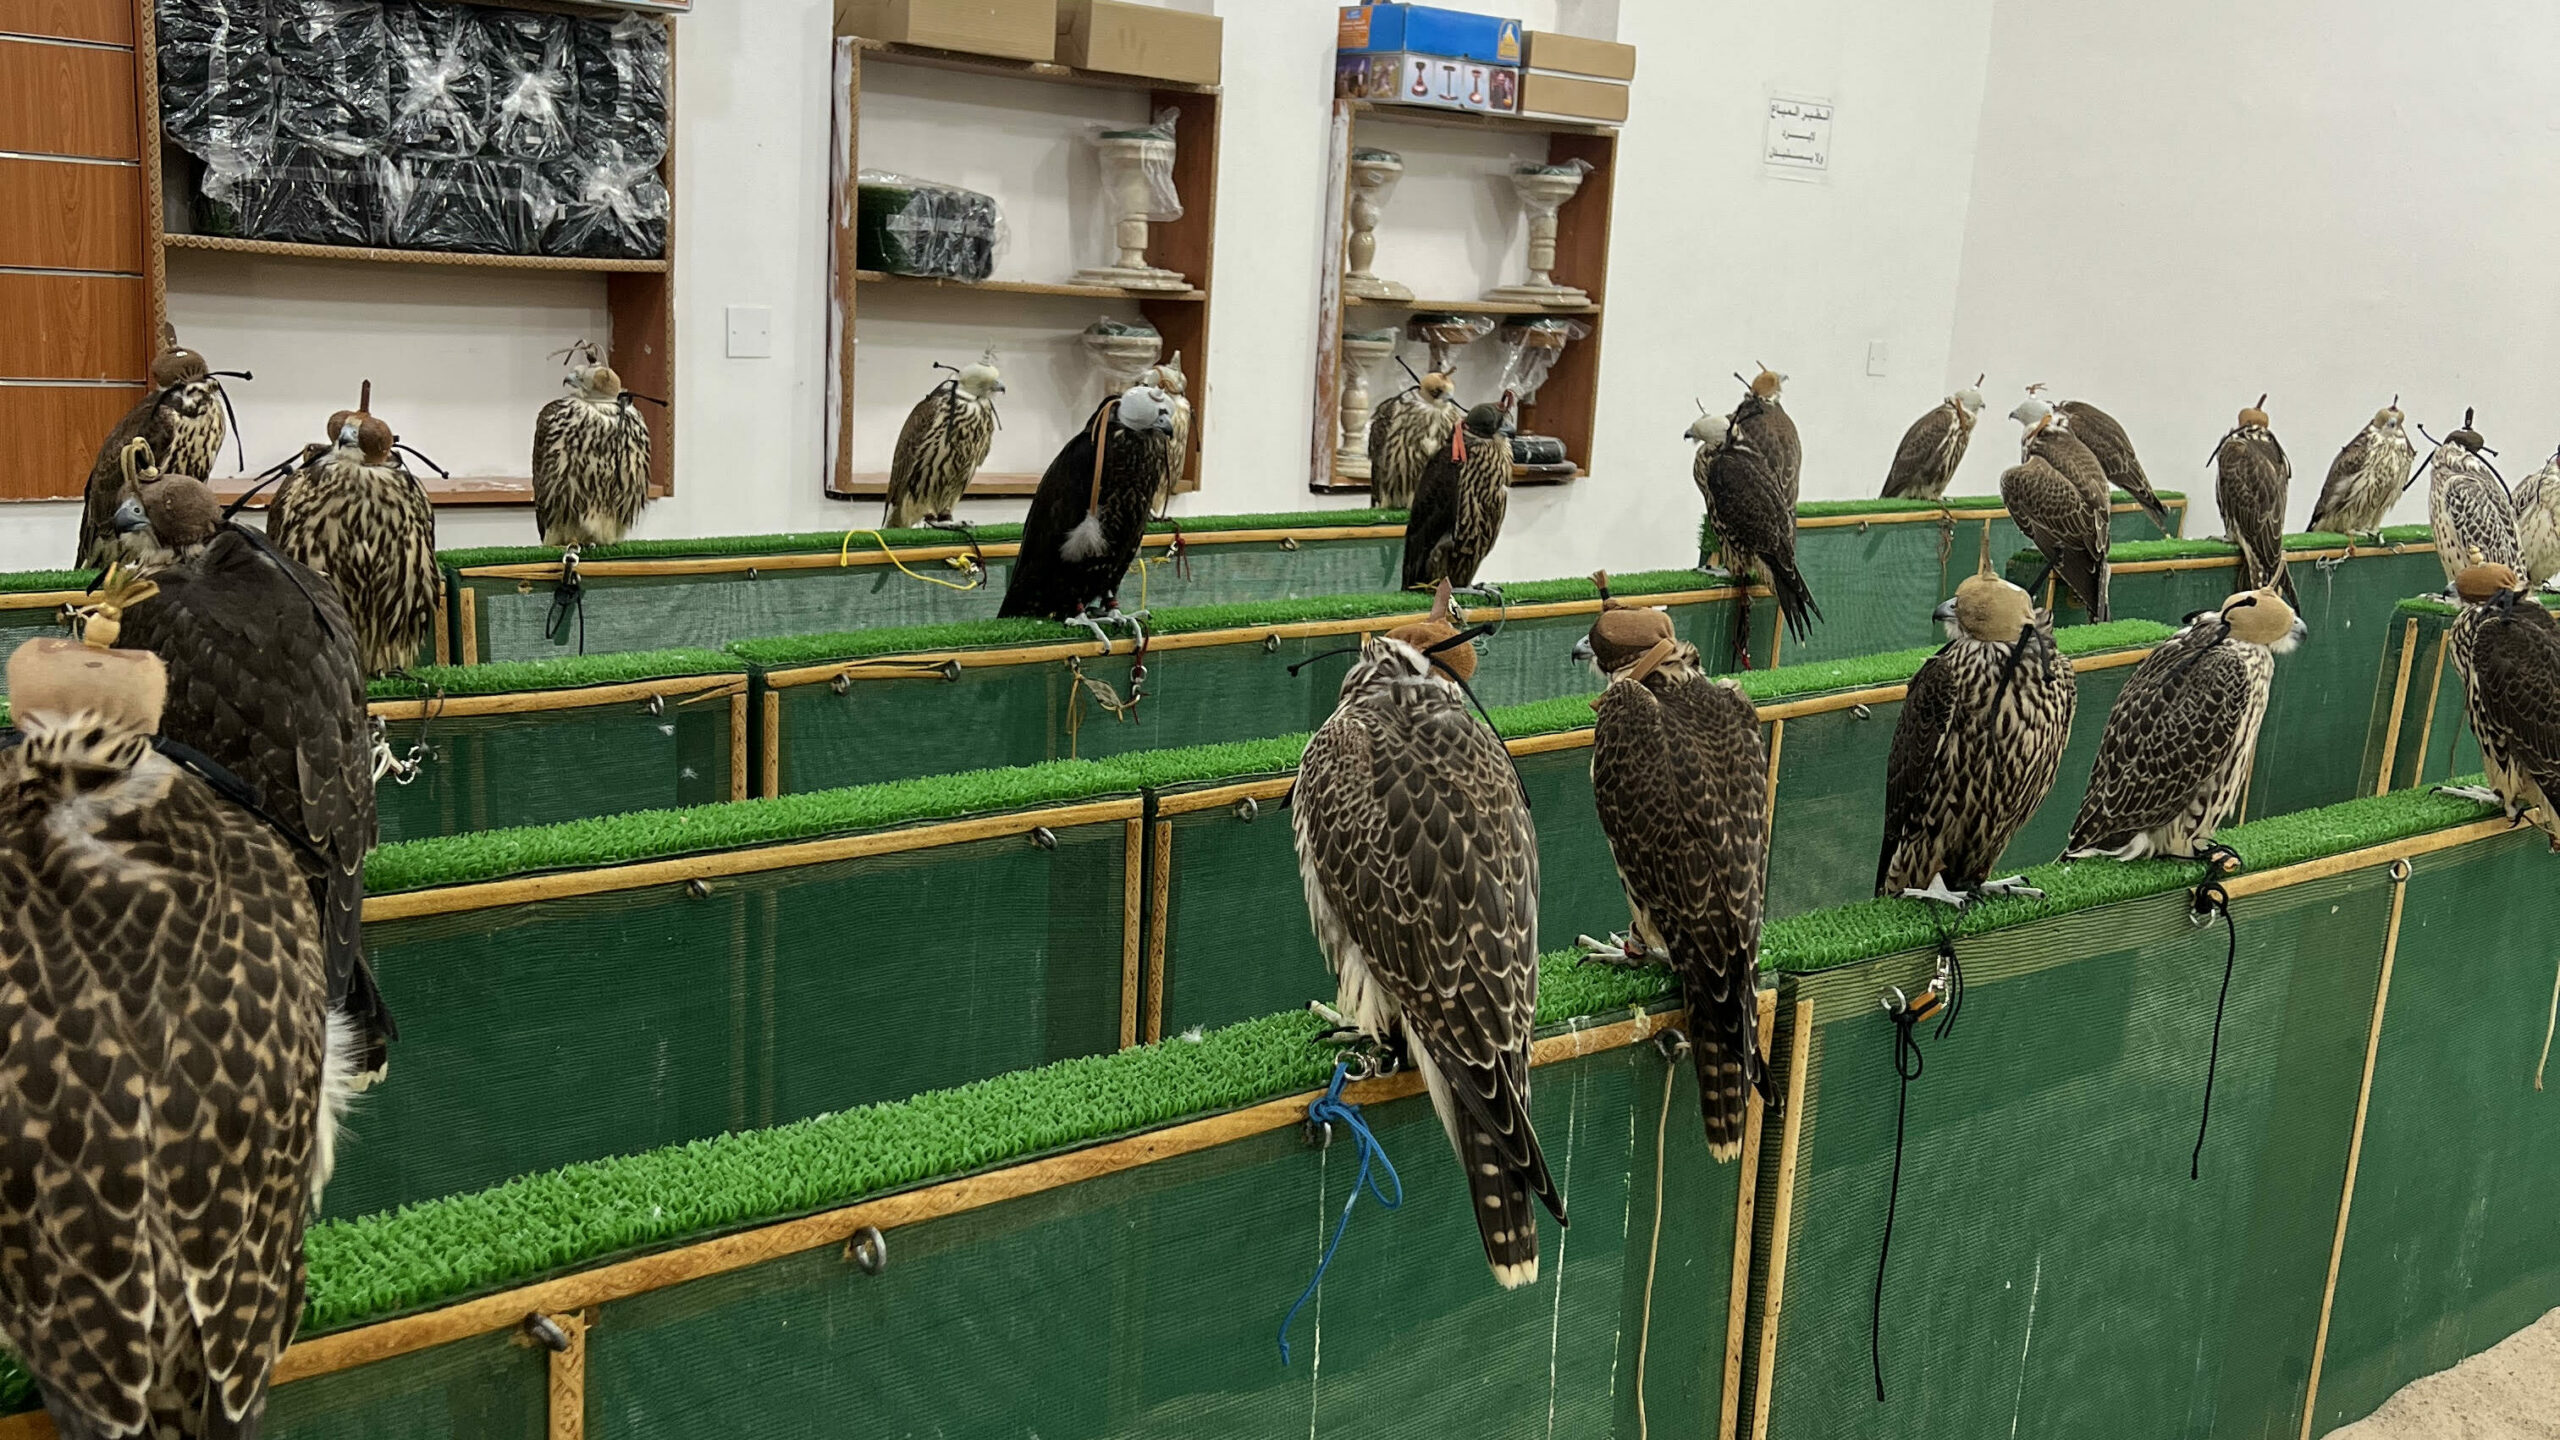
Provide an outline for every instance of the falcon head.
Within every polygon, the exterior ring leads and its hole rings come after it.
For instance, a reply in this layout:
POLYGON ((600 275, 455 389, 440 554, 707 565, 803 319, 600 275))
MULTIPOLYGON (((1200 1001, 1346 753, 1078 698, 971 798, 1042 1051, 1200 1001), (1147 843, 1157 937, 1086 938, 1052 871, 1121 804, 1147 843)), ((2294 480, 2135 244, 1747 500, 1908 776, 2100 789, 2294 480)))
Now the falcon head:
POLYGON ((1452 401, 1454 394, 1454 381, 1450 374, 1439 371, 1423 373, 1417 384, 1417 388, 1426 402, 1435 404, 1452 401))
POLYGON ((1731 435, 1731 416, 1718 414, 1701 414, 1684 432, 1685 436, 1712 451, 1721 449, 1731 435))
POLYGON ((1972 385, 1960 387, 1949 395, 1948 399, 1959 407, 1968 415, 1977 415, 1987 407, 1987 400, 1980 387, 1983 377, 1979 375, 1972 385))
MULTIPOLYGON (((1172 396, 1178 397, 1187 394, 1187 379, 1181 367, 1181 352, 1177 350, 1169 360, 1148 369, 1141 377, 1142 383, 1151 384, 1172 396)), ((994 372, 992 365, 982 362, 963 371, 965 389, 968 370, 984 369, 989 379, 993 380, 994 372)))
POLYGON ((2475 563, 2460 572, 2455 579, 2455 591, 2465 604, 2479 605, 2525 589, 2525 581, 2512 567, 2497 563, 2475 563))
POLYGON ((114 512, 113 526, 120 535, 148 534, 166 549, 178 553, 209 542, 223 524, 220 504, 208 486, 192 477, 173 475, 158 478, 141 487, 136 495, 127 497, 114 512))
POLYGON ((1781 389, 1788 376, 1762 366, 1748 383, 1749 394, 1771 404, 1781 404, 1781 389))
POLYGON ((201 354, 178 344, 173 326, 164 324, 162 328, 162 347, 152 360, 149 372, 152 383, 165 391, 209 378, 209 365, 201 354))
POLYGON ((2010 413, 2009 418, 2021 424, 2026 433, 2032 433, 2055 413, 2052 405, 2033 391, 2038 387, 2030 387, 2030 394, 2010 413))
POLYGON ((2035 607, 2027 591, 1999 576, 1984 571, 1962 581, 1953 597, 1936 608, 1932 617, 1942 625, 1950 639, 1965 638, 1994 643, 2014 643, 2035 618, 2035 607))
POLYGON ((595 403, 617 403, 624 389, 618 372, 606 364, 595 362, 580 366, 573 366, 562 382, 578 399, 595 403))
POLYGON ((2218 611, 2220 620, 2231 638, 2268 649, 2275 654, 2290 654, 2307 635, 2307 628, 2276 590, 2264 589, 2231 595, 2218 611))
POLYGON ((1483 403, 1468 409, 1464 419, 1464 428, 1469 436, 1479 439, 1490 439, 1502 430, 1509 397, 1507 393, 1503 403, 1483 403))
POLYGON ((2267 397, 2263 393, 2254 405, 2242 408, 2238 413, 2237 422, 2238 428, 2246 429, 2250 428, 2265 429, 2270 427, 2269 415, 2262 408, 2267 397))
POLYGON ((1449 644, 1459 632, 1454 617, 1451 586, 1444 579, 1435 591, 1432 608, 1425 619, 1392 629, 1364 648, 1364 662, 1384 644, 1391 644, 1421 660, 1422 664, 1398 679, 1427 674, 1463 682, 1471 679, 1477 667, 1477 657, 1471 643, 1449 644))
POLYGON ((1136 385, 1123 392, 1115 409, 1115 423, 1126 430, 1170 436, 1173 431, 1173 415, 1170 397, 1161 389, 1147 385, 1136 385))
POLYGON ((366 465, 383 465, 389 462, 396 437, 386 423, 368 413, 344 412, 336 420, 333 436, 337 450, 342 454, 353 450, 366 465))
POLYGON ((2486 448, 2484 437, 2474 428, 2475 410, 2467 406, 2463 425, 2446 436, 2446 443, 2457 445, 2475 454, 2486 448))
POLYGON ((1605 609, 1574 649, 1573 658, 1591 664, 1606 681, 1629 678, 1641 681, 1688 647, 1679 641, 1667 612, 1662 609, 1625 607, 1605 609))
MULTIPOLYGON (((980 362, 963 367, 957 374, 957 389, 974 399, 985 399, 992 395, 1006 392, 996 367, 990 363, 980 362)), ((1173 386, 1159 386, 1178 394, 1178 388, 1173 386)))
POLYGON ((2402 433, 2405 422, 2404 413, 2398 408, 2396 395, 2393 402, 2377 411, 2369 427, 2386 435, 2396 436, 2402 433))

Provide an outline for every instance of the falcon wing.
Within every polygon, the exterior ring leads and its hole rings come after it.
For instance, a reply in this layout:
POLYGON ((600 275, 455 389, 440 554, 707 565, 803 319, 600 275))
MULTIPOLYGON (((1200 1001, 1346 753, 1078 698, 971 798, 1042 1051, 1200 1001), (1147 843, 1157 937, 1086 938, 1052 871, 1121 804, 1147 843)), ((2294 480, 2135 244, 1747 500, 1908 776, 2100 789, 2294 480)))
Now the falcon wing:
POLYGON ((2328 470, 2321 493, 2310 517, 2309 528, 2314 531, 2333 531, 2341 528, 2330 523, 2353 496, 2355 482, 2361 477, 2369 462, 2375 438, 2374 430, 2368 428, 2361 431, 2343 447, 2328 470))
POLYGON ((1729 443, 1710 458, 1707 468, 1710 508, 1718 535, 1732 548, 1760 558, 1793 555, 1795 516, 1780 475, 1768 457, 1749 443, 1729 443))
POLYGON ((532 488, 538 532, 553 535, 575 518, 576 498, 569 492, 572 485, 570 456, 575 399, 565 394, 544 405, 537 414, 532 453, 532 488))
POLYGON ((2220 639, 2219 627, 2207 619, 2157 649, 2139 665, 2110 711, 2086 796, 2074 823, 2069 848, 2108 844, 2167 823, 2185 809, 2231 753, 2247 711, 2252 682, 2246 666, 2220 639))
POLYGON ((1051 461, 1039 482, 1024 521, 1020 546, 999 612, 1000 616, 1064 618, 1093 596, 1072 594, 1078 583, 1060 551, 1069 535, 1084 519, 1092 502, 1095 460, 1095 427, 1111 400, 1107 397, 1051 461))
POLYGON ((1939 787, 1930 783, 1943 769, 1943 750, 1957 705, 1957 687, 1943 650, 1924 663, 1909 683, 1888 756, 1884 829, 1876 876, 1877 893, 1884 892, 1895 857, 1904 843, 1926 830, 1939 787))
POLYGON ((1941 495, 1968 438, 1962 434, 1953 407, 1940 405, 1913 422, 1900 441, 1881 494, 1887 498, 1934 499, 1941 495))
POLYGON ((1374 467, 1386 449, 1388 437, 1395 423, 1397 414, 1405 405, 1419 403, 1416 397, 1418 386, 1410 386, 1379 403, 1373 413, 1367 434, 1367 453, 1374 467))
POLYGON ((2005 507, 2083 606, 2098 620, 2108 619, 2106 569, 2110 540, 2105 506, 2092 504, 2087 494, 2042 454, 2031 454, 2002 475, 2000 489, 2005 507))
POLYGON ((2506 734, 2499 739, 2505 763, 2532 776, 2547 796, 2560 804, 2560 624, 2529 595, 2517 601, 2512 614, 2481 626, 2474 643, 2475 703, 2479 711, 2506 734))
POLYGON ((1432 585, 1442 578, 1447 565, 1444 551, 1457 529, 1460 463, 1450 457, 1445 444, 1434 452, 1418 481, 1407 516, 1402 555, 1402 585, 1408 590, 1432 585))
POLYGON ((2112 416, 2086 401, 2068 401, 2057 407, 2068 417, 2071 430, 2098 463, 2109 486, 2130 495, 2166 533, 2170 527, 2167 511, 2150 485, 2127 432, 2112 416))

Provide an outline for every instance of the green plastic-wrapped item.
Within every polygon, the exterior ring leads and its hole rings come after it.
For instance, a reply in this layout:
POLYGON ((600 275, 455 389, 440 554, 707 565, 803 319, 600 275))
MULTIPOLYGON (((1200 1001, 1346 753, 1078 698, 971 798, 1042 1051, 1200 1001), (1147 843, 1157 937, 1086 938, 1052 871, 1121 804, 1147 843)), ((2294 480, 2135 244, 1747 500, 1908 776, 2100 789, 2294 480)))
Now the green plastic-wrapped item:
POLYGON ((1002 209, 993 197, 966 189, 884 172, 865 170, 858 176, 857 252, 860 268, 898 274, 981 281, 991 276, 1004 234, 1002 209))

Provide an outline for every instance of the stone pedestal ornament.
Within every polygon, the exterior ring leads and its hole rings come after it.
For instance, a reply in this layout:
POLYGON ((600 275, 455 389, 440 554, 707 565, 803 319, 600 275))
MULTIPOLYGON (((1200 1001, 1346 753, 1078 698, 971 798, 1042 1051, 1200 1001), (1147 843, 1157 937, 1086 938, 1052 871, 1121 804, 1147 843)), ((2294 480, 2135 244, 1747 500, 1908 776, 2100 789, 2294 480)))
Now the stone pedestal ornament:
POLYGON ((1149 220, 1160 215, 1159 181, 1169 173, 1175 154, 1175 142, 1154 130, 1106 133, 1095 140, 1104 175, 1104 194, 1115 215, 1116 259, 1108 265, 1078 270, 1076 283, 1144 290, 1188 290, 1191 284, 1181 273, 1148 264, 1149 220))
POLYGON ((1400 155, 1381 149, 1359 149, 1351 155, 1346 248, 1347 269, 1342 281, 1342 292, 1347 299, 1392 302, 1410 302, 1414 294, 1408 286, 1372 273, 1376 247, 1376 229, 1381 217, 1381 207, 1403 171, 1400 155))
POLYGON ((1557 165, 1532 165, 1516 168, 1510 176, 1514 189, 1529 212, 1528 277, 1524 283, 1498 286, 1486 292, 1488 301, 1546 306, 1581 306, 1591 304, 1589 294, 1576 287, 1556 283, 1552 273, 1556 263, 1557 212, 1578 190, 1589 167, 1588 162, 1577 160, 1557 165))
POLYGON ((1085 329, 1081 340, 1100 372, 1101 386, 1096 401, 1122 392, 1135 383, 1141 375, 1156 364, 1162 352, 1162 335, 1151 329, 1104 322, 1085 329))
POLYGON ((1367 479, 1371 474, 1367 443, 1373 408, 1369 379, 1376 366, 1396 354, 1397 331, 1389 329, 1369 332, 1347 332, 1342 336, 1340 372, 1340 436, 1333 464, 1338 477, 1367 479))

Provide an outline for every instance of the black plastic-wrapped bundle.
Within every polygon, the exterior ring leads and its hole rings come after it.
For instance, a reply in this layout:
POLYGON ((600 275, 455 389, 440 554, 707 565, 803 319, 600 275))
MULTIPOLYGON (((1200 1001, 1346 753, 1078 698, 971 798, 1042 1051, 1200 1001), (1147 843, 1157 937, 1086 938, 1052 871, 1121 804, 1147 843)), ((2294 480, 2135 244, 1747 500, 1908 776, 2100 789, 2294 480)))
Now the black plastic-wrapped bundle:
POLYGON ((991 275, 1002 224, 1001 209, 991 195, 875 171, 865 171, 858 178, 857 255, 860 267, 894 273, 980 281, 991 275))
POLYGON ((389 61, 389 36, 381 0, 270 0, 269 48, 276 70, 275 96, 279 132, 292 141, 349 156, 378 156, 389 132, 391 111, 384 83, 389 61))
POLYGON ((168 137, 204 163, 203 189, 210 197, 229 199, 240 176, 266 164, 272 156, 277 123, 275 69, 267 38, 269 0, 160 0, 156 10, 163 128, 168 137))
POLYGON ((237 222, 240 233, 248 238, 310 244, 372 246, 386 239, 383 161, 344 155, 326 147, 280 142, 270 163, 239 178, 236 189, 237 222))
POLYGON ((547 161, 571 154, 576 142, 577 84, 571 57, 572 19, 561 15, 490 8, 476 11, 496 64, 492 77, 493 118, 488 148, 498 154, 522 160, 547 161))
POLYGON ((612 147, 582 147, 579 155, 543 167, 554 207, 542 236, 542 251, 547 255, 639 259, 663 258, 671 199, 654 162, 633 158, 612 147))
POLYGON ((410 156, 391 163, 388 242, 398 248, 493 254, 533 254, 548 208, 535 167, 529 162, 501 157, 447 158, 410 156))
POLYGON ((654 165, 665 156, 668 145, 666 94, 668 71, 667 30, 662 20, 634 13, 615 20, 581 19, 574 22, 572 46, 577 86, 578 151, 582 155, 602 155, 608 145, 627 158, 654 165))
POLYGON ((498 65, 489 39, 472 7, 393 2, 383 7, 388 30, 389 143, 404 157, 466 157, 477 154, 486 143, 494 113, 492 86, 498 65))

